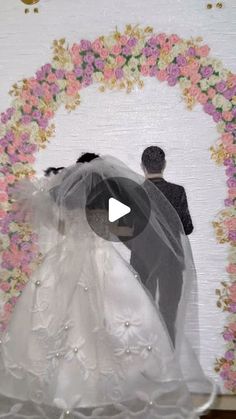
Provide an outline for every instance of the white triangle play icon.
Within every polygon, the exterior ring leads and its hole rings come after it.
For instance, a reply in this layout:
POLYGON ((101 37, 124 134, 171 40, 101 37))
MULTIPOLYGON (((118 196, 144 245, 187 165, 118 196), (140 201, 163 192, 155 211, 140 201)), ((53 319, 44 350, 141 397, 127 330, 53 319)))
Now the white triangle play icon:
POLYGON ((121 218, 131 212, 131 208, 117 200, 113 198, 110 198, 109 201, 109 205, 108 218, 110 222, 113 222, 121 218))

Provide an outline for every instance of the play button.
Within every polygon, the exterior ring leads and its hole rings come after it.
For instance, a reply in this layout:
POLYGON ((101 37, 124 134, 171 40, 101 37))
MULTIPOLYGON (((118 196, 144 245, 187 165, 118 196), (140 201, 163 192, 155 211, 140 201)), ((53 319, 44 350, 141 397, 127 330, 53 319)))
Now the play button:
POLYGON ((124 216, 130 213, 131 209, 131 208, 114 198, 110 198, 109 201, 108 218, 110 222, 113 222, 118 220, 124 216))
POLYGON ((97 177, 93 182, 93 186, 87 198, 86 209, 87 220, 91 228, 96 234, 104 239, 111 241, 127 241, 141 233, 148 223, 150 214, 150 202, 144 187, 130 179, 122 177, 111 177, 113 178, 104 179, 99 182, 97 177))

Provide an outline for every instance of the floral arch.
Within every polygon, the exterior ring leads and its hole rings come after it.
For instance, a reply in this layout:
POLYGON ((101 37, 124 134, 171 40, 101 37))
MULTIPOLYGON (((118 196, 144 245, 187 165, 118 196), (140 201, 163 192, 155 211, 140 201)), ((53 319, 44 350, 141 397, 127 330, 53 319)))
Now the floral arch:
POLYGON ((211 155, 217 164, 223 164, 226 170, 228 190, 228 195, 224 201, 225 207, 213 223, 218 243, 229 243, 229 263, 226 269, 228 277, 216 291, 218 308, 228 312, 227 322, 222 333, 227 349, 220 359, 216 360, 215 369, 221 376, 227 389, 236 393, 236 212, 235 208, 236 190, 236 75, 224 68, 222 62, 209 56, 210 48, 203 44, 201 38, 185 40, 174 34, 156 33, 149 27, 144 28, 128 25, 122 34, 117 30, 109 36, 102 36, 94 41, 83 40, 70 46, 66 45, 65 39, 53 42, 53 61, 42 66, 33 77, 25 79, 18 84, 14 84, 10 92, 12 99, 11 107, 1 114, 0 133, 0 238, 1 261, 0 296, 3 302, 3 308, 0 314, 0 332, 4 330, 15 304, 35 266, 40 261, 36 235, 22 219, 16 217, 16 209, 10 197, 10 190, 17 180, 26 177, 33 177, 35 173, 33 166, 35 159, 34 154, 41 148, 45 148, 55 129, 51 121, 59 107, 63 104, 69 112, 73 110, 80 104, 80 91, 93 83, 98 83, 100 92, 109 89, 124 89, 129 93, 136 84, 143 89, 145 77, 152 77, 171 86, 178 85, 189 110, 197 103, 201 104, 203 109, 215 122, 219 137, 215 145, 210 147, 211 155))

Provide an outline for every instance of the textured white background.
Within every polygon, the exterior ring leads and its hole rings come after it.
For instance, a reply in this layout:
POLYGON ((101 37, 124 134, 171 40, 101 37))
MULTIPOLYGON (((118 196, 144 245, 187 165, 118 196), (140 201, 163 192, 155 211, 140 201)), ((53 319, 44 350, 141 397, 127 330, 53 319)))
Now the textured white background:
MULTIPOLYGON (((201 335, 201 362, 205 370, 220 383, 218 376, 212 371, 215 357, 223 355, 224 347, 221 335, 226 318, 216 307, 215 289, 226 276, 224 269, 226 264, 227 247, 216 243, 211 223, 215 215, 223 206, 223 200, 226 195, 226 186, 224 170, 216 166, 210 159, 209 148, 217 138, 216 126, 205 113, 198 107, 192 112, 187 111, 181 99, 178 87, 170 87, 153 80, 147 80, 143 91, 136 90, 130 95, 120 92, 99 93, 96 86, 91 87, 82 92, 82 104, 77 111, 69 115, 62 108, 56 115, 56 136, 44 151, 37 156, 36 166, 39 174, 50 165, 67 165, 73 163, 81 151, 93 151, 105 154, 112 154, 122 159, 133 168, 140 171, 140 156, 144 147, 153 144, 158 144, 166 150, 168 165, 166 171, 166 179, 184 185, 186 189, 195 229, 191 239, 198 274, 201 335)), ((0 111, 4 111, 10 103, 8 92, 12 84, 25 77, 32 76, 39 67, 49 61, 51 56, 50 47, 54 39, 65 37, 71 43, 83 38, 92 40, 103 34, 108 34, 117 26, 122 30, 127 23, 144 25, 151 25, 158 32, 176 33, 183 38, 202 36, 211 49, 211 54, 222 60, 227 68, 236 71, 235 55, 236 35, 236 5, 234 0, 225 0, 223 9, 206 10, 207 1, 193 0, 40 0, 38 14, 24 14, 24 6, 20 0, 0 0, 0 111)))

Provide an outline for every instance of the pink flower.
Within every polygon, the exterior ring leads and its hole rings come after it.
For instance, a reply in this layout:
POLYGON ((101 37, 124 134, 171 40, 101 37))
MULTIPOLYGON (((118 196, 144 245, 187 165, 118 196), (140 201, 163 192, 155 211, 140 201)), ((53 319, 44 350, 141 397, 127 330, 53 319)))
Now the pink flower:
POLYGON ((72 81, 76 80, 76 74, 73 72, 67 72, 66 75, 65 74, 67 80, 72 81))
POLYGON ((201 57, 207 57, 209 55, 210 49, 208 46, 209 45, 203 45, 205 46, 198 47, 197 50, 197 55, 199 55, 201 57))
POLYGON ((156 38, 157 39, 157 43, 161 45, 163 45, 165 42, 167 36, 165 35, 167 34, 162 33, 160 34, 158 34, 156 38))
POLYGON ((4 210, 0 208, 0 219, 4 218, 7 214, 4 210))
POLYGON ((55 83, 57 81, 57 77, 56 77, 55 73, 50 73, 47 77, 47 81, 50 83, 55 83))
POLYGON ((4 282, 0 284, 0 289, 5 292, 9 291, 11 288, 10 284, 8 282, 4 282))
POLYGON ((115 55, 119 55, 121 52, 121 48, 120 44, 115 44, 117 45, 114 45, 111 51, 111 53, 115 55))
POLYGON ((168 43, 165 43, 162 47, 162 51, 165 53, 169 53, 171 50, 171 45, 168 41, 168 43))
POLYGON ((98 39, 96 39, 92 44, 92 48, 94 51, 99 53, 103 47, 102 42, 98 39))
POLYGON ((5 303, 4 307, 4 311, 7 313, 11 313, 13 310, 13 306, 9 303, 5 303))
POLYGON ((25 104, 23 107, 23 112, 27 114, 30 114, 32 110, 32 106, 28 104, 25 104))
POLYGON ((66 90, 68 95, 71 96, 75 96, 80 88, 81 85, 79 81, 75 80, 76 81, 71 81, 68 85, 66 90))
POLYGON ((236 154, 236 144, 231 144, 233 145, 229 145, 225 147, 225 149, 228 153, 232 154, 236 154))
POLYGON ((232 121, 233 117, 233 113, 229 111, 225 112, 223 112, 222 115, 224 120, 228 122, 232 121))
POLYGON ((236 273, 236 264, 229 264, 227 268, 226 269, 228 273, 236 273))
POLYGON ((169 39, 171 43, 171 44, 175 44, 180 42, 181 40, 179 36, 175 34, 172 34, 169 39))
POLYGON ((120 66, 122 66, 126 61, 124 57, 122 56, 117 56, 116 59, 116 63, 120 66))
POLYGON ((235 323, 231 323, 228 325, 229 329, 233 331, 234 332, 236 332, 236 321, 235 323))
POLYGON ((224 225, 228 228, 226 229, 232 230, 236 230, 236 218, 231 218, 233 219, 224 220, 224 225))
POLYGON ((189 93, 191 96, 195 96, 196 97, 201 94, 201 93, 200 89, 196 86, 191 86, 189 89, 189 93))
POLYGON ((198 100, 200 104, 204 104, 207 103, 208 97, 205 93, 200 93, 197 97, 198 100))
POLYGON ((8 201, 8 195, 4 192, 0 192, 0 202, 4 202, 8 201))
POLYGON ((190 80, 193 82, 191 83, 197 84, 201 79, 201 75, 199 73, 195 72, 190 75, 190 80))
POLYGON ((222 133, 221 139, 222 143, 226 145, 230 145, 233 144, 233 139, 234 139, 232 134, 228 133, 224 133, 223 135, 222 133))
POLYGON ((157 76, 156 76, 159 81, 163 81, 167 80, 168 75, 166 71, 164 70, 160 70, 157 72, 157 76))
POLYGON ((124 35, 123 34, 120 38, 120 40, 119 40, 121 45, 123 46, 127 44, 128 40, 128 37, 124 35))
POLYGON ((156 56, 151 56, 147 58, 146 63, 151 66, 156 64, 157 60, 156 56))
POLYGON ((103 73, 106 80, 111 79, 114 74, 114 70, 109 68, 105 68, 103 73))
POLYGON ((147 76, 149 75, 149 71, 150 67, 148 65, 144 64, 141 66, 141 73, 143 76, 147 76))
POLYGON ((105 48, 104 48, 100 51, 100 55, 102 59, 106 59, 109 55, 109 50, 105 48))
POLYGON ((212 99, 216 94, 216 92, 214 88, 209 88, 207 92, 209 98, 212 99))
POLYGON ((235 188, 230 188, 228 191, 228 195, 230 199, 234 199, 236 196, 236 188, 234 187, 235 188))
POLYGON ((5 192, 7 188, 7 184, 4 180, 0 180, 0 190, 5 192))

